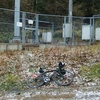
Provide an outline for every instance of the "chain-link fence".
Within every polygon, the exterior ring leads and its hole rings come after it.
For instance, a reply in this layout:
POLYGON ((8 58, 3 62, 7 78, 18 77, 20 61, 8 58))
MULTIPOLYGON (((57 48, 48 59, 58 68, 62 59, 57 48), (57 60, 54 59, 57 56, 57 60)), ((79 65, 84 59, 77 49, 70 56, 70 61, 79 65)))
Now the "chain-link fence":
POLYGON ((100 40, 100 14, 96 15, 94 15, 93 18, 93 30, 94 34, 93 35, 94 39, 93 42, 98 41, 100 40))
POLYGON ((9 40, 13 37, 14 31, 14 12, 10 10, 8 10, 0 9, 0 42, 5 43, 5 42, 9 42, 9 40))
POLYGON ((92 30, 92 29, 91 25, 92 26, 91 22, 91 18, 89 17, 73 17, 73 41, 74 45, 87 45, 91 44, 91 40, 92 38, 91 36, 92 32, 91 34, 92 30))
POLYGON ((64 41, 62 33, 63 33, 63 32, 62 28, 63 30, 64 17, 62 16, 58 16, 54 15, 56 16, 48 15, 39 15, 39 24, 40 38, 41 40, 42 38, 41 42, 42 40, 42 43, 46 43, 46 42, 50 43, 50 42, 54 44, 60 43, 64 41))
MULTIPOLYGON (((38 14, 27 12, 20 12, 20 22, 22 25, 23 26, 18 26, 16 27, 20 27, 20 37, 22 41, 22 43, 38 43, 40 44, 45 43, 43 44, 47 43, 61 45, 87 45, 91 44, 95 40, 99 40, 99 25, 100 27, 99 20, 100 16, 86 17, 77 17, 73 16, 72 19, 72 23, 69 23, 69 18, 68 16, 50 15, 42 14, 38 14)), ((14 25, 15 27, 14 19, 14 15, 15 11, 13 10, 4 9, 0 8, 0 42, 3 43, 7 42, 11 42, 11 41, 15 35, 14 32, 14 25)))

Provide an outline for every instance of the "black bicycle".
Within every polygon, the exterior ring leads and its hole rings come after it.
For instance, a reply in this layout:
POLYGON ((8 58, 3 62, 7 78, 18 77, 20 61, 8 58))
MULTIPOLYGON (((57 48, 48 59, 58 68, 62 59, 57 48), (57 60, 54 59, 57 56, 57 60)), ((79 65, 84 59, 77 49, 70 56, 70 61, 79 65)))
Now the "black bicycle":
POLYGON ((56 84, 60 86, 67 86, 71 84, 73 82, 74 76, 71 72, 64 69, 62 68, 66 65, 64 63, 60 62, 57 69, 56 70, 44 71, 44 69, 42 68, 39 69, 40 74, 39 75, 37 74, 33 74, 27 77, 26 82, 27 86, 31 88, 36 88, 46 84, 47 83, 51 81, 52 78, 56 84))

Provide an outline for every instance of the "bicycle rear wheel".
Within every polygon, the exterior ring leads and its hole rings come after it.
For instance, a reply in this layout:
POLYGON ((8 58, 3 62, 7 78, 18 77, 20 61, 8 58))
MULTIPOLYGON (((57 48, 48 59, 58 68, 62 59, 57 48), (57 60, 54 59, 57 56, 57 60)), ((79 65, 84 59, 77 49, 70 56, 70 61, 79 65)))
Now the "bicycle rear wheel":
POLYGON ((26 80, 26 83, 28 87, 32 88, 36 88, 42 86, 44 83, 43 75, 41 73, 38 77, 37 75, 35 78, 33 73, 32 75, 28 76, 26 80))
POLYGON ((61 74, 57 72, 55 72, 54 76, 54 80, 57 85, 62 86, 67 86, 71 84, 73 82, 74 76, 72 73, 66 70, 65 69, 65 73, 63 74, 61 74))

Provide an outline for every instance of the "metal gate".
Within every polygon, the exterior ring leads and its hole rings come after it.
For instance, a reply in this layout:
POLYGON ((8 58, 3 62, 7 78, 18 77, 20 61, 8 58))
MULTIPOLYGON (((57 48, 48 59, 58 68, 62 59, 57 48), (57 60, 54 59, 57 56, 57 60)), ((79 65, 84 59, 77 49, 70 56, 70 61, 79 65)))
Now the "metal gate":
POLYGON ((90 45, 92 43, 93 39, 93 19, 90 17, 73 17, 73 38, 72 42, 73 40, 73 45, 90 45))
POLYGON ((22 43, 30 42, 28 41, 31 40, 31 43, 38 43, 38 14, 28 13, 23 12, 22 15, 22 43))

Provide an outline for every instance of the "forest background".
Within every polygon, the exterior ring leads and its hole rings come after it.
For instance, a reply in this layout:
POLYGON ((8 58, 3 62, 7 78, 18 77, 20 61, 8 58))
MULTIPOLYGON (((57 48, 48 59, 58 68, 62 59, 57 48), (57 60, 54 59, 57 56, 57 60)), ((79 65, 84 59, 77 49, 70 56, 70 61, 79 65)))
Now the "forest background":
MULTIPOLYGON (((68 16, 68 12, 69 0, 20 0, 20 5, 21 3, 20 10, 23 11, 35 13, 44 14, 63 15, 68 16)), ((92 15, 99 14, 100 10, 100 0, 73 0, 73 16, 82 16, 91 17, 92 15)), ((0 0, 0 8, 13 9, 14 9, 14 1, 16 0, 0 0)))

